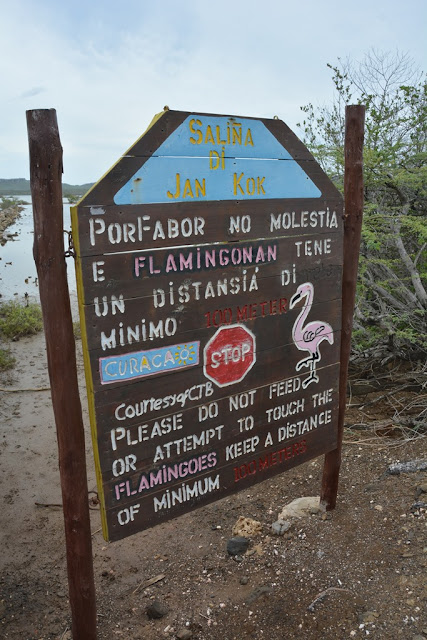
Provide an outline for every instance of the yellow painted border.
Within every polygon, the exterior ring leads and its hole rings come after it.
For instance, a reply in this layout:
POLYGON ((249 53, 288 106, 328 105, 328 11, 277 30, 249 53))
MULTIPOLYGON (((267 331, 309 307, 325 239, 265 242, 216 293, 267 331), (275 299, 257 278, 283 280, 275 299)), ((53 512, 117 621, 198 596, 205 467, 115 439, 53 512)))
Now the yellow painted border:
POLYGON ((106 541, 109 541, 106 511, 98 444, 98 432, 97 427, 92 372, 89 353, 84 305, 84 287, 80 254, 79 231, 78 208, 84 201, 87 196, 111 171, 147 132, 167 111, 164 110, 154 116, 148 127, 140 137, 131 146, 84 195, 76 204, 70 208, 71 216, 71 222, 73 242, 76 255, 75 258, 75 267, 77 290, 78 303, 85 374, 92 443, 98 492, 98 496, 100 501, 100 511, 103 535, 106 541))
POLYGON ((75 267, 81 334, 86 384, 92 443, 99 500, 100 500, 100 509, 102 528, 104 538, 108 541, 108 531, 101 470, 97 437, 97 428, 95 406, 92 373, 89 354, 85 314, 83 301, 84 299, 84 290, 81 261, 80 256, 80 248, 78 230, 78 207, 73 205, 70 209, 73 241, 76 254, 75 259, 75 267))

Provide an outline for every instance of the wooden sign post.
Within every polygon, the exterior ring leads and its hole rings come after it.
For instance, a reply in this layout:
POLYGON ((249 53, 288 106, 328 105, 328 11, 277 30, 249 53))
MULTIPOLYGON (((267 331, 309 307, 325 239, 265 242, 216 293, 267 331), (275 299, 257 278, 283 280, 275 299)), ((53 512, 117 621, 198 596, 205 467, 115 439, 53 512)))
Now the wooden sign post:
POLYGON ((245 488, 338 447, 338 426, 343 246, 343 204, 341 196, 308 151, 282 121, 166 111, 156 117, 148 130, 72 210, 72 218, 85 366, 104 535, 109 540, 117 540, 245 488))
POLYGON ((27 121, 30 157, 30 173, 34 227, 34 257, 39 280, 40 299, 42 307, 52 401, 56 424, 66 543, 68 576, 73 638, 81 640, 96 640, 96 614, 94 581, 83 424, 78 386, 75 348, 66 269, 63 235, 62 178, 62 152, 55 109, 27 110, 27 121))
POLYGON ((338 441, 336 449, 326 454, 322 482, 321 503, 329 510, 335 509, 337 496, 347 393, 347 378, 351 347, 351 339, 356 291, 357 276, 364 204, 363 181, 363 153, 365 109, 364 105, 348 105, 346 109, 344 193, 345 199, 344 234, 344 251, 342 297, 342 330, 340 360, 341 366, 339 388, 340 399, 338 429, 338 441))

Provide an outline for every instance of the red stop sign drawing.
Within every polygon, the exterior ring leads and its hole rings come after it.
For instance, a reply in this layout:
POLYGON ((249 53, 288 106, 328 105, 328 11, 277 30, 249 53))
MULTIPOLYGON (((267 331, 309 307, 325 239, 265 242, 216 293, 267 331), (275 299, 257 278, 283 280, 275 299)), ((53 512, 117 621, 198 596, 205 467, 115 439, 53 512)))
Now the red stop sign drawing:
POLYGON ((240 382, 254 365, 256 360, 256 352, 255 348, 256 342, 254 334, 247 327, 237 324, 220 327, 204 348, 204 374, 218 386, 223 387, 240 382))

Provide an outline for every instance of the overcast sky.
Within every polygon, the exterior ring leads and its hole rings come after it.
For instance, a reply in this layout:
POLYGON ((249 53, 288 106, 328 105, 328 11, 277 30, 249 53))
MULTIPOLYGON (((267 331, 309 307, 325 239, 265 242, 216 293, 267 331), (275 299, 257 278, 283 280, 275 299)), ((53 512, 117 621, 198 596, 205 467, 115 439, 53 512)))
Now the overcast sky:
POLYGON ((0 178, 29 177, 29 165, 25 110, 39 108, 56 108, 64 154, 64 182, 81 183, 96 181, 144 131, 153 116, 167 105, 172 109, 227 114, 267 117, 278 116, 299 134, 295 125, 300 119, 300 106, 308 103, 323 104, 331 100, 333 87, 327 63, 336 63, 338 57, 358 60, 372 47, 382 51, 399 50, 410 54, 419 68, 426 69, 426 48, 427 0, 359 0, 350 3, 343 0, 126 0, 117 1, 104 0, 0 0, 1 17, 0 58, 0 123, 0 178))

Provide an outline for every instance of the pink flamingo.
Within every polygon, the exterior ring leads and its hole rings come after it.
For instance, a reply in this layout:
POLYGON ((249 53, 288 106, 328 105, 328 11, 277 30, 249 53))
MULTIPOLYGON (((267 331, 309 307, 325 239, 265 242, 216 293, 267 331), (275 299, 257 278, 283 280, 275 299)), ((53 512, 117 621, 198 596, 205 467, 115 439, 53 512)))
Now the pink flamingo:
POLYGON ((299 350, 308 351, 310 356, 299 361, 295 367, 297 372, 303 367, 310 367, 310 376, 303 381, 302 385, 304 389, 312 382, 319 382, 319 378, 316 374, 316 363, 320 361, 321 357, 319 346, 322 341, 326 340, 332 345, 334 341, 333 330, 329 324, 318 321, 313 321, 304 326, 303 325, 311 309, 314 296, 314 287, 312 283, 308 282, 299 285, 296 292, 292 297, 290 303, 290 310, 294 307, 301 298, 305 297, 306 301, 293 325, 292 334, 293 341, 299 350))

